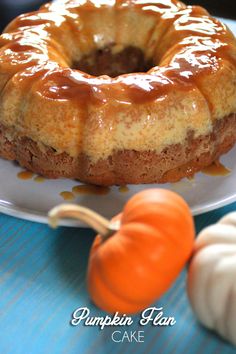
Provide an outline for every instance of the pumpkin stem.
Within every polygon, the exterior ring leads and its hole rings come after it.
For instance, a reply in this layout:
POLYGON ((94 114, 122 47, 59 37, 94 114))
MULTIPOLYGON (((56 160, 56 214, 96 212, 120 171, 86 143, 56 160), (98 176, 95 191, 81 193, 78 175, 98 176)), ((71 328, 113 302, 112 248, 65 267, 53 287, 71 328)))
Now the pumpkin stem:
POLYGON ((49 217, 49 224, 52 228, 56 228, 58 226, 58 222, 60 218, 69 218, 76 219, 82 221, 90 226, 99 233, 103 241, 104 241, 111 236, 117 231, 118 231, 120 227, 120 223, 119 221, 111 223, 111 222, 97 213, 87 208, 78 205, 70 204, 61 204, 50 211, 48 215, 49 217))

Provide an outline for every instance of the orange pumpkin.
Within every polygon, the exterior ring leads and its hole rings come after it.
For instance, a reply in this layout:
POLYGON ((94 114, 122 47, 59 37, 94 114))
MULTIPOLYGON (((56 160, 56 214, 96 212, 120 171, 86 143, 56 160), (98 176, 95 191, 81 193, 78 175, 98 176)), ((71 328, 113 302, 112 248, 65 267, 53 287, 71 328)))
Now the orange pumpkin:
POLYGON ((87 275, 88 289, 93 302, 102 309, 112 313, 117 311, 125 314, 135 313, 147 307, 157 299, 167 290, 178 275, 191 255, 194 238, 194 223, 188 205, 180 196, 173 192, 162 189, 147 189, 133 196, 124 207, 123 213, 117 216, 110 222, 90 211, 86 218, 82 217, 86 212, 85 208, 67 205, 54 209, 50 215, 54 219, 60 216, 78 217, 90 223, 93 218, 92 226, 99 230, 100 234, 96 237, 91 250, 87 275), (77 207, 80 211, 76 213, 77 207))

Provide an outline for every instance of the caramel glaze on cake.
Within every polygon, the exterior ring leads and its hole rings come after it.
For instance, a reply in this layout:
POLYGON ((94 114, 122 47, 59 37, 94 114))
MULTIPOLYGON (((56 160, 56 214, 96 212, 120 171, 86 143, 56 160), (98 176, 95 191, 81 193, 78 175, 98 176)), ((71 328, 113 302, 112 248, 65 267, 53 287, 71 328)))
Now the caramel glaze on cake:
POLYGON ((60 0, 45 5, 38 11, 20 16, 10 23, 0 38, 0 155, 5 158, 18 161, 21 165, 34 172, 50 178, 67 177, 100 185, 164 182, 176 181, 185 176, 191 176, 232 148, 236 140, 236 42, 232 33, 220 22, 209 15, 203 8, 196 6, 187 6, 177 0, 100 0, 96 1, 60 0))

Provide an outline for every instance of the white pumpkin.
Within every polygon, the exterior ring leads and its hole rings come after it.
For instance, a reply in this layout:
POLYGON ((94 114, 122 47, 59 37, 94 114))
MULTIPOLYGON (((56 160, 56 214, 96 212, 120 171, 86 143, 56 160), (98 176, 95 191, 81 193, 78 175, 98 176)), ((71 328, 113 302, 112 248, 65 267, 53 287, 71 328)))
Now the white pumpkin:
POLYGON ((195 313, 200 322, 208 328, 215 331, 225 339, 236 345, 236 211, 225 216, 218 223, 204 229, 199 235, 195 243, 194 254, 190 264, 187 280, 187 290, 190 302, 195 313))

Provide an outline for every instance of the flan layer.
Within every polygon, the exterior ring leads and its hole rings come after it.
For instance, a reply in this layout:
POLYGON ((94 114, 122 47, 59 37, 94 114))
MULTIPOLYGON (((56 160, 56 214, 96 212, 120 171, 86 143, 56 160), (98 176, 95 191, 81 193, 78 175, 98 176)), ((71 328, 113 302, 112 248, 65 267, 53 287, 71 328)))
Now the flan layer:
POLYGON ((180 144, 176 144, 170 145, 159 153, 151 151, 139 151, 131 150, 115 151, 106 159, 101 159, 94 164, 86 154, 81 154, 75 158, 64 152, 58 153, 50 147, 35 142, 28 137, 14 138, 14 130, 13 132, 1 125, 0 128, 0 155, 11 160, 17 160, 21 165, 34 172, 49 178, 57 178, 58 176, 77 179, 89 183, 100 185, 112 185, 117 184, 122 185, 126 184, 175 182, 184 177, 192 177, 194 174, 218 159, 220 155, 230 150, 234 144, 236 139, 236 113, 224 118, 225 119, 216 120, 213 125, 213 129, 211 133, 195 138, 193 132, 188 134, 188 137, 180 144))

